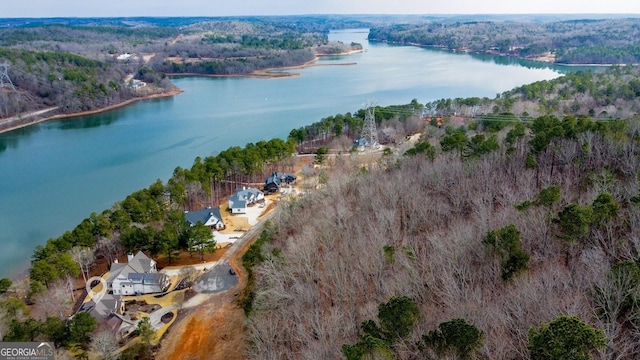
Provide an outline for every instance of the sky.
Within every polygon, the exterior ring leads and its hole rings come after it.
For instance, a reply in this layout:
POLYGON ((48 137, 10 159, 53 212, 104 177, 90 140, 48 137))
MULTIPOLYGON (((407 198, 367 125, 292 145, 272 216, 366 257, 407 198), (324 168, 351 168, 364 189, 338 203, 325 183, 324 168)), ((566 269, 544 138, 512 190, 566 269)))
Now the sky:
POLYGON ((532 14, 591 14, 595 13, 608 14, 640 14, 640 0, 530 0, 521 1, 511 0, 335 0, 108 0, 12 0, 5 2, 0 17, 117 17, 140 16, 217 16, 327 14, 532 14))

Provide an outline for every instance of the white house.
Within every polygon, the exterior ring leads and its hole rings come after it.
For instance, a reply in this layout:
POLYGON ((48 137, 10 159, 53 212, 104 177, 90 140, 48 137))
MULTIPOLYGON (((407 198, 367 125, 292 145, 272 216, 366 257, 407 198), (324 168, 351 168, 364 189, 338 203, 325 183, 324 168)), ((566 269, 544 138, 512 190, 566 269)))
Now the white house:
POLYGON ((219 208, 215 208, 207 207, 207 208, 196 211, 189 212, 185 210, 185 216, 188 226, 194 226, 199 221, 213 230, 221 230, 225 228, 225 225, 222 219, 219 208))
POLYGON ((106 281, 107 282, 108 290, 112 291, 114 295, 131 295, 155 293, 166 291, 170 283, 170 279, 165 275, 157 272, 156 262, 148 257, 140 251, 135 256, 129 255, 127 264, 116 263, 112 264, 110 273, 106 281))
POLYGON ((126 61, 131 59, 132 55, 128 53, 124 53, 119 55, 115 58, 119 61, 126 61))
POLYGON ((130 84, 131 88, 132 88, 136 90, 144 87, 147 86, 146 82, 136 79, 132 79, 130 84))
POLYGON ((230 211, 234 214, 245 214, 248 206, 256 203, 260 201, 264 200, 264 193, 256 188, 247 188, 243 187, 243 189, 235 191, 237 192, 229 198, 229 207, 230 211))

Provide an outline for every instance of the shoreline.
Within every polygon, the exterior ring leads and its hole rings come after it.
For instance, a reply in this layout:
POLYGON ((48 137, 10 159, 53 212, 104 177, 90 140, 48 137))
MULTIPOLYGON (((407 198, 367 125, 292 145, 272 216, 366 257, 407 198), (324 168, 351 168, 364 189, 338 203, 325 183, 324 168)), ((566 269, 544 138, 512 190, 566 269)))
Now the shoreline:
POLYGON ((247 74, 212 74, 190 73, 167 73, 167 76, 172 77, 200 77, 223 78, 259 78, 272 79, 296 77, 301 75, 298 73, 292 73, 286 72, 289 70, 307 68, 305 67, 315 66, 315 62, 320 59, 317 54, 313 59, 299 65, 284 67, 267 68, 259 70, 255 70, 247 74))
POLYGON ((139 101, 175 96, 183 92, 183 90, 177 88, 175 89, 163 92, 130 99, 98 109, 74 113, 64 114, 58 114, 51 116, 46 116, 42 118, 38 118, 38 115, 45 114, 48 112, 55 111, 58 107, 51 108, 37 111, 27 114, 23 114, 9 118, 0 119, 0 126, 4 123, 15 121, 22 116, 25 118, 33 117, 34 119, 2 129, 0 129, 0 134, 38 124, 43 122, 67 119, 77 117, 98 114, 126 106, 139 101))
MULTIPOLYGON (((139 101, 158 98, 171 97, 179 94, 184 91, 176 87, 175 89, 163 92, 130 99, 98 109, 74 113, 53 115, 40 118, 38 116, 58 109, 58 107, 53 107, 46 109, 39 110, 24 114, 20 114, 9 118, 0 119, 0 126, 4 124, 13 122, 22 118, 33 118, 33 119, 5 128, 0 128, 0 134, 27 127, 48 121, 52 121, 97 114, 123 107, 139 101)), ((231 77, 275 79, 296 77, 301 75, 298 73, 287 72, 290 70, 301 69, 313 66, 336 66, 355 65, 356 62, 336 64, 323 64, 321 65, 315 64, 322 56, 344 56, 365 51, 364 50, 351 50, 346 52, 335 54, 315 54, 314 58, 300 65, 262 69, 254 71, 248 74, 235 74, 227 75, 211 74, 189 73, 167 73, 166 75, 170 77, 178 77, 182 76, 189 77, 193 76, 204 77, 214 77, 227 78, 231 77)))
POLYGON ((300 76, 300 74, 289 72, 289 70, 293 70, 316 66, 335 66, 354 65, 358 64, 354 62, 335 64, 317 64, 315 63, 323 57, 334 56, 345 56, 357 53, 364 52, 364 50, 353 50, 335 54, 315 54, 314 58, 300 65, 281 67, 267 68, 253 71, 247 74, 212 74, 190 73, 167 73, 167 76, 172 77, 201 77, 224 78, 256 78, 275 79, 295 77, 300 76))
POLYGON ((575 63, 565 63, 546 60, 539 57, 532 58, 524 57, 506 53, 502 53, 495 51, 480 51, 462 50, 440 45, 426 45, 418 43, 408 42, 400 42, 384 40, 371 40, 374 41, 390 44, 406 46, 411 46, 435 49, 448 52, 467 54, 471 54, 486 55, 502 57, 511 57, 516 59, 541 63, 565 67, 603 67, 626 66, 630 65, 639 67, 640 63, 632 63, 628 64, 624 63, 593 63, 589 64, 575 63))

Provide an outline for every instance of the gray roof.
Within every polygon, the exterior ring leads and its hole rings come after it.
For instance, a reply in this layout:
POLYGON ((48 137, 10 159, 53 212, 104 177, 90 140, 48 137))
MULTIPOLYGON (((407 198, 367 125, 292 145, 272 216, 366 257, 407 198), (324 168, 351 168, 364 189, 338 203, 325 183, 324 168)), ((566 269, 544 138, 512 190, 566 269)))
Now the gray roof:
POLYGON ((152 267, 151 265, 153 260, 152 260, 148 257, 141 251, 139 251, 133 258, 130 262, 129 260, 129 265, 137 272, 148 272, 150 271, 152 267))
POLYGON ((230 197, 230 202, 233 204, 229 205, 233 208, 245 208, 247 205, 247 201, 245 200, 240 199, 237 195, 238 194, 235 194, 230 197))
POLYGON ((139 283, 141 283, 143 279, 145 274, 143 273, 129 273, 127 277, 129 281, 139 283))
POLYGON ((185 216, 186 220, 189 225, 195 225, 199 220, 205 225, 212 215, 213 216, 216 217, 220 222, 222 218, 219 208, 213 208, 209 207, 204 209, 189 212, 185 212, 185 216))
POLYGON ((129 274, 136 273, 143 273, 150 272, 152 267, 152 260, 148 257, 140 250, 128 263, 115 263, 111 265, 110 273, 107 279, 107 283, 112 283, 114 279, 120 275, 126 276, 127 278, 129 274))
POLYGON ((231 208, 245 208, 250 200, 252 196, 256 197, 263 192, 255 188, 245 188, 237 190, 236 193, 229 198, 231 208))
POLYGON ((279 186, 280 186, 281 182, 280 178, 274 175, 265 179, 265 185, 272 183, 274 183, 279 186))
POLYGON ((267 184, 271 182, 274 182, 278 184, 278 185, 283 182, 291 182, 296 180, 297 178, 294 174, 281 172, 273 172, 271 176, 267 177, 265 180, 265 184, 267 184))
POLYGON ((165 274, 159 273, 147 273, 149 274, 144 274, 143 281, 144 284, 160 284, 164 282, 167 277, 165 274))
POLYGON ((104 294, 102 298, 97 302, 93 299, 85 303, 80 307, 79 311, 83 311, 87 312, 95 318, 100 320, 106 318, 112 313, 116 313, 120 307, 122 302, 121 297, 117 297, 113 295, 109 294, 104 294))

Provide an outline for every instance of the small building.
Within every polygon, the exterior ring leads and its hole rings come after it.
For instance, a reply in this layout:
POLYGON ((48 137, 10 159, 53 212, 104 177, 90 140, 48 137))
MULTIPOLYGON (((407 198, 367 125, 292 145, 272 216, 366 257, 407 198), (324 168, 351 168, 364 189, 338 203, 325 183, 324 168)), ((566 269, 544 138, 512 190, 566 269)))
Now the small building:
POLYGON ((119 55, 115 58, 119 61, 126 61, 130 60, 132 56, 128 53, 124 53, 119 55))
POLYGON ((132 89, 136 90, 144 87, 147 86, 146 82, 136 79, 132 79, 130 85, 132 89))
POLYGON ((369 140, 364 137, 361 136, 356 139, 353 144, 354 144, 354 146, 361 148, 369 146, 370 144, 369 140))
POLYGON ((264 200, 264 193, 256 188, 249 188, 243 187, 243 189, 235 191, 237 192, 229 198, 229 209, 232 214, 242 214, 246 213, 247 207, 256 203, 264 200))
POLYGON ((113 292, 114 295, 133 295, 154 293, 166 291, 170 283, 170 279, 165 275, 157 272, 156 262, 145 255, 143 252, 139 251, 135 256, 129 254, 128 259, 128 263, 124 264, 115 262, 111 267, 110 273, 106 280, 107 284, 108 290, 113 292))
POLYGON ((201 222, 213 230, 221 230, 225 228, 225 224, 222 220, 221 214, 219 208, 206 207, 208 208, 190 212, 185 211, 185 215, 186 221, 189 226, 193 226, 197 224, 197 222, 201 222))

